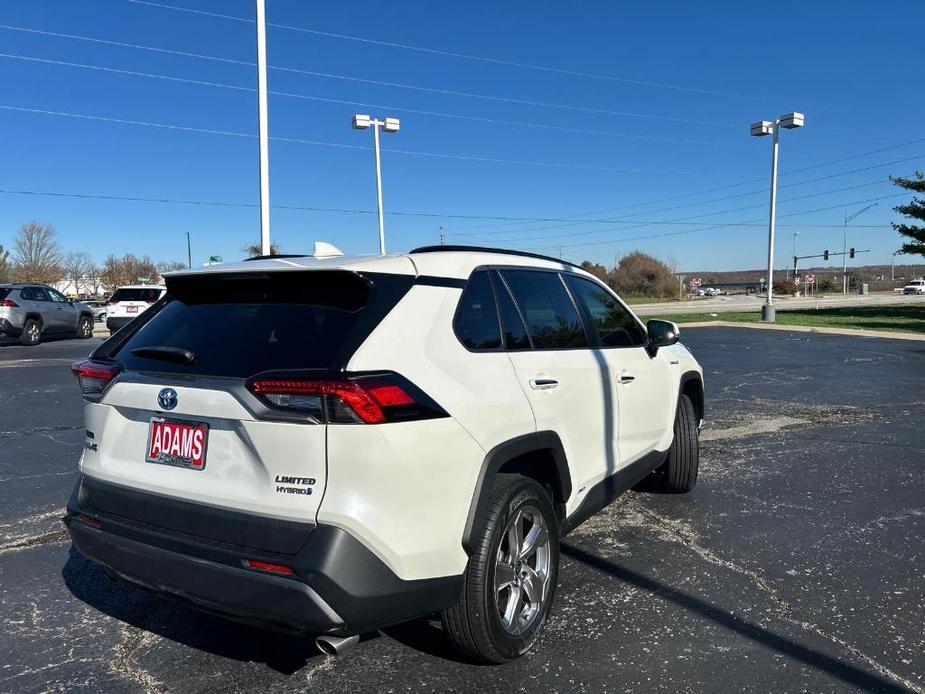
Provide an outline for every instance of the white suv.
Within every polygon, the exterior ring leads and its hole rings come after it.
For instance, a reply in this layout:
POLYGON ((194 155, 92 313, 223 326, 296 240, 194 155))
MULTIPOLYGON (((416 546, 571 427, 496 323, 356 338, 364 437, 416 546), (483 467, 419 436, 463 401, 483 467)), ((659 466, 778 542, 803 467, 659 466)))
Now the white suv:
POLYGON ((914 294, 925 294, 925 280, 921 279, 916 280, 914 279, 903 288, 903 294, 907 295, 914 294))
POLYGON ((606 286, 574 265, 526 253, 457 247, 426 247, 397 257, 281 257, 182 271, 167 277, 167 295, 73 368, 85 399, 86 439, 66 520, 76 549, 117 576, 239 620, 317 635, 320 649, 337 653, 357 640, 359 633, 438 612, 449 640, 469 656, 494 663, 513 659, 530 649, 546 619, 556 588, 560 538, 644 477, 647 487, 682 493, 696 484, 703 403, 702 369, 681 343, 674 323, 652 320, 646 328, 606 286))
POLYGON ((106 302, 106 323, 111 335, 146 311, 166 293, 166 287, 157 285, 132 285, 118 288, 106 302))

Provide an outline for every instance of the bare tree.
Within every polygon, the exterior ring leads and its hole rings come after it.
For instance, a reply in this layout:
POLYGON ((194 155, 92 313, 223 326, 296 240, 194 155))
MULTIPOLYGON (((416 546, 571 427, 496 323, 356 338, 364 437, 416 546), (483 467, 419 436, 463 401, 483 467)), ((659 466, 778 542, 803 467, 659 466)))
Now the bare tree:
MULTIPOLYGON (((262 246, 259 244, 250 244, 252 245, 245 246, 243 250, 252 258, 262 255, 262 246)), ((270 248, 270 255, 278 255, 280 250, 279 246, 275 243, 271 243, 270 248)))
POLYGON ((64 276, 73 286, 75 293, 80 294, 81 286, 85 285, 92 277, 96 270, 95 265, 90 255, 83 251, 73 251, 66 254, 62 267, 64 276))
POLYGON ((10 255, 9 251, 0 244, 0 283, 11 281, 11 274, 10 255))
POLYGON ((63 276, 61 252, 56 240, 56 233, 53 226, 32 221, 22 226, 14 240, 14 260, 12 270, 13 279, 17 281, 51 283, 59 281, 63 276))
POLYGON ((175 261, 163 261, 156 264, 156 268, 159 274, 163 275, 166 273, 186 269, 187 267, 186 263, 175 261))
POLYGON ((112 292, 121 286, 138 284, 144 277, 146 282, 153 283, 157 280, 158 272, 154 264, 147 255, 139 258, 130 253, 119 258, 113 255, 109 255, 99 273, 101 284, 106 290, 112 292))

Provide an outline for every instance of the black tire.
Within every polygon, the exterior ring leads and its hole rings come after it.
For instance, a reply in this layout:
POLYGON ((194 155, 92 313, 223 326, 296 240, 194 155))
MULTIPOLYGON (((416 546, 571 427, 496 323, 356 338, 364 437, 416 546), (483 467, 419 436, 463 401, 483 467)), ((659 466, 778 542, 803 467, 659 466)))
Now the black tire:
POLYGON ((92 337, 94 326, 92 318, 88 316, 81 316, 78 322, 77 333, 77 337, 81 339, 88 339, 92 337))
POLYGON ((21 344, 28 346, 33 346, 38 345, 41 341, 41 325, 36 319, 27 319, 24 324, 22 332, 19 338, 21 344))
POLYGON ((455 605, 443 611, 441 618, 444 630, 450 643, 459 651, 474 660, 491 663, 502 663, 516 659, 528 651, 535 643, 548 615, 554 597, 559 565, 559 551, 558 522, 547 491, 534 480, 518 475, 501 475, 493 488, 486 511, 479 521, 476 547, 467 566, 462 594, 455 605), (507 560, 511 544, 510 524, 515 520, 525 538, 533 527, 545 528, 548 540, 522 560, 507 560), (511 564, 510 573, 512 580, 504 588, 496 589, 496 580, 503 582, 498 566, 511 564), (511 629, 505 627, 500 605, 502 601, 508 609, 514 605, 511 629), (545 575, 538 594, 536 581, 542 565, 545 575), (529 597, 531 593, 542 596, 533 603, 529 597))
POLYGON ((697 481, 699 465, 699 430, 694 405, 688 396, 680 395, 674 426, 674 438, 665 462, 657 472, 658 484, 661 491, 672 493, 686 493, 693 489, 697 481))

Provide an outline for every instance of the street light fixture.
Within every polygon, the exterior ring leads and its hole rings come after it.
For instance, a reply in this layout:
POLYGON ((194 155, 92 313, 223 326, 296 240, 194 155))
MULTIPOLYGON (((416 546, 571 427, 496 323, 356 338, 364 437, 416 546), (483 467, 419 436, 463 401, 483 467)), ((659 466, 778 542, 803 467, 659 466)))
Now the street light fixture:
POLYGON ((364 130, 372 127, 374 135, 375 165, 376 175, 380 255, 385 255, 384 223, 382 193, 379 131, 381 127, 386 133, 397 133, 400 129, 400 120, 396 118, 387 118, 383 120, 372 118, 368 115, 357 114, 353 116, 352 125, 353 129, 364 130))
MULTIPOLYGON (((843 252, 843 295, 847 294, 848 283, 847 262, 848 257, 847 236, 848 223, 860 215, 878 204, 875 202, 850 215, 845 210, 843 242, 844 243, 843 252)), ((853 248, 852 250, 852 258, 853 256, 853 248)))
POLYGON ((774 256, 777 176, 779 141, 779 131, 781 127, 788 129, 803 127, 804 123, 804 114, 796 112, 792 112, 783 115, 774 121, 760 121, 750 124, 750 135, 758 137, 773 135, 772 153, 769 222, 768 271, 766 301, 762 308, 762 322, 775 322, 775 310, 773 306, 773 266, 774 256))
POLYGON ((898 250, 891 253, 891 280, 895 280, 895 259, 896 255, 904 253, 902 250, 898 250))

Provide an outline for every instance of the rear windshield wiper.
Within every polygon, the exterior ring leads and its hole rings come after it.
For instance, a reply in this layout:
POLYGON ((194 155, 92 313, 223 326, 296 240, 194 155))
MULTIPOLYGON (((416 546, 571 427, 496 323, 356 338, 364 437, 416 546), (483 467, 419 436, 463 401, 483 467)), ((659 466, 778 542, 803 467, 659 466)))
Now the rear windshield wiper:
POLYGON ((197 359, 195 354, 189 350, 181 348, 168 346, 147 346, 136 348, 131 350, 132 354, 139 357, 148 358, 177 363, 190 364, 194 364, 197 359))

